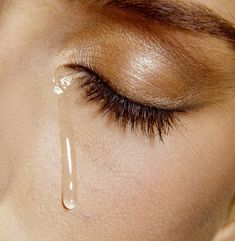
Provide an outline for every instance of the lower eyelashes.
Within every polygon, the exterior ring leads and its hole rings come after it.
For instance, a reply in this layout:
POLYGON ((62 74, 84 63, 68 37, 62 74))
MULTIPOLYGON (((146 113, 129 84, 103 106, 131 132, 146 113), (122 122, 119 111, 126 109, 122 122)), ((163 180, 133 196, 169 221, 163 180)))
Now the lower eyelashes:
POLYGON ((162 109, 137 103, 124 96, 119 94, 104 80, 95 72, 87 68, 74 65, 70 65, 67 67, 72 68, 76 71, 81 71, 86 73, 84 80, 80 86, 80 88, 84 89, 85 97, 88 102, 93 102, 97 103, 99 107, 99 111, 108 117, 115 122, 125 130, 128 125, 132 131, 139 130, 148 138, 153 138, 157 137, 163 142, 164 135, 168 135, 173 128, 180 122, 178 116, 179 112, 185 112, 171 109, 162 109))

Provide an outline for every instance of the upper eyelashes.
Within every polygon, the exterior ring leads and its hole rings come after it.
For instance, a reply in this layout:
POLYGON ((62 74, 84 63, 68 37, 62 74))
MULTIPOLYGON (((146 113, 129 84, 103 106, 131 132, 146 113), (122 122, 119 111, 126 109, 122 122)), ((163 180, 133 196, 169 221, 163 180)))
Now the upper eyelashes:
MULTIPOLYGON (((93 101, 97 103, 100 111, 109 117, 125 129, 129 125, 132 131, 137 130, 141 130, 143 134, 149 138, 153 138, 158 136, 161 141, 163 141, 163 136, 169 134, 170 130, 174 128, 179 121, 178 116, 178 112, 184 112, 171 109, 163 109, 145 105, 135 102, 124 96, 120 94, 115 90, 104 80, 94 71, 84 67, 79 67, 83 71, 87 73, 85 80, 80 87, 85 90, 85 97, 89 102, 93 101)), ((78 66, 71 66, 77 69, 78 66)))

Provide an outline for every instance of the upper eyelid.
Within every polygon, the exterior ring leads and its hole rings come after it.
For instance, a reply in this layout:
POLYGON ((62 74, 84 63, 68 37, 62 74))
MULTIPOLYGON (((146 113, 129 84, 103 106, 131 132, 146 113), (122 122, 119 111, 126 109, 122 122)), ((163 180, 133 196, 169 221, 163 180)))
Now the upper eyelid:
MULTIPOLYGON (((210 58, 206 60, 207 64, 201 61, 202 55, 199 59, 194 56, 189 56, 192 49, 186 49, 182 54, 188 58, 180 60, 177 52, 173 51, 173 47, 169 42, 170 49, 166 50, 171 52, 171 58, 168 58, 166 64, 169 63, 168 59, 169 59, 172 66, 171 70, 165 75, 163 70, 155 74, 159 79, 154 80, 154 72, 150 81, 161 88, 161 82, 170 83, 165 85, 165 92, 159 89, 162 94, 158 96, 158 90, 156 89, 156 95, 152 96, 149 92, 149 98, 146 102, 148 105, 150 99, 154 100, 153 104, 163 108, 174 108, 192 110, 196 108, 200 108, 207 105, 212 104, 227 97, 225 92, 228 88, 226 87, 229 83, 228 77, 224 82, 222 74, 216 70, 215 66, 209 67, 210 58), (171 88, 171 86, 176 86, 178 81, 187 92, 176 92, 176 89, 171 88), (174 55, 178 56, 175 60, 175 64, 171 63, 171 59, 174 55), (209 91, 209 93, 205 92, 205 88, 209 91), (208 93, 211 97, 213 98, 208 98, 208 93), (172 74, 171 71, 175 71, 172 74), (180 76, 177 75, 179 72, 180 76)), ((99 46, 98 51, 96 47, 99 42, 99 37, 96 42, 93 40, 87 44, 81 40, 81 42, 74 42, 72 47, 70 48, 71 52, 67 56, 68 62, 78 66, 79 65, 88 69, 93 70, 104 80, 119 91, 130 98, 134 97, 133 100, 137 101, 141 95, 140 93, 133 93, 127 89, 127 92, 123 91, 128 85, 138 81, 130 78, 136 74, 129 71, 126 73, 121 69, 125 69, 125 66, 117 62, 118 69, 114 65, 116 60, 110 61, 110 52, 111 48, 106 48, 110 45, 99 46)), ((123 58, 122 54, 130 55, 125 52, 121 52, 119 56, 123 58)), ((131 59, 126 59, 127 66, 130 63, 131 59)), ((145 99, 140 98, 140 102, 145 102, 145 99)))
MULTIPOLYGON (((66 67, 69 68, 73 69, 79 72, 81 77, 88 77, 95 76, 99 78, 103 82, 104 86, 112 91, 113 91, 119 96, 126 99, 131 102, 135 104, 143 107, 147 105, 144 104, 133 100, 127 97, 122 94, 112 86, 110 85, 110 81, 109 81, 96 69, 90 67, 90 68, 75 64, 67 64, 66 67)), ((155 106, 148 105, 149 108, 150 107, 154 107, 155 106)), ((162 108, 157 108, 160 109, 162 108)))
MULTIPOLYGON (((161 106, 154 105, 150 103, 145 103, 138 101, 135 100, 121 93, 120 92, 119 90, 112 86, 111 81, 109 81, 97 70, 93 68, 90 68, 79 65, 72 63, 74 64, 68 64, 67 67, 75 70, 79 72, 81 77, 85 77, 85 79, 92 77, 98 78, 98 79, 102 81, 104 87, 110 90, 116 94, 118 96, 124 99, 125 99, 131 103, 132 103, 137 106, 142 107, 152 108, 156 109, 160 111, 168 111, 183 112, 190 111, 193 109, 193 106, 187 107, 189 106, 186 106, 170 107, 166 105, 164 106, 161 105, 161 106)), ((195 109, 196 107, 196 106, 194 107, 195 109)))
POLYGON ((100 105, 99 110, 103 112, 112 116, 116 116, 114 121, 119 122, 120 119, 125 127, 129 123, 131 123, 131 129, 139 128, 139 126, 148 138, 153 137, 156 129, 159 138, 163 143, 163 135, 168 134, 170 130, 179 123, 182 124, 176 114, 180 113, 185 113, 184 111, 180 111, 163 109, 158 108, 149 106, 142 105, 132 101, 125 97, 118 94, 106 83, 100 77, 95 74, 94 76, 90 76, 90 78, 85 78, 85 82, 80 85, 81 88, 86 88, 86 98, 90 101, 97 101, 100 105))
POLYGON ((187 103, 175 100, 176 101, 166 99, 162 97, 154 97, 159 100, 155 102, 157 103, 155 104, 151 103, 147 101, 143 102, 134 99, 126 95, 113 85, 112 86, 112 81, 108 80, 99 70, 92 66, 87 67, 73 62, 74 63, 67 64, 66 67, 76 71, 79 72, 82 77, 83 77, 87 76, 88 78, 95 75, 96 76, 103 81, 105 87, 109 88, 110 89, 120 96, 137 105, 144 107, 150 107, 155 108, 161 110, 175 111, 182 112, 189 112, 202 107, 201 105, 192 103, 187 103))

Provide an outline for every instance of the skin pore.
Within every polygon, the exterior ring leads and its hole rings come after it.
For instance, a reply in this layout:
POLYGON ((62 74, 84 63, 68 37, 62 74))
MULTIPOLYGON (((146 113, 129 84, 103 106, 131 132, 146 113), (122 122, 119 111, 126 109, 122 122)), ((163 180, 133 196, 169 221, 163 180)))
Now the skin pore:
MULTIPOLYGON (((218 232, 217 241, 223 241, 223 227, 229 220, 235 194, 235 90, 235 60, 234 49, 231 39, 188 30, 149 19, 132 11, 126 11, 116 7, 108 8, 103 1, 27 0, 3 0, 0 4, 0 74, 1 78, 0 101, 0 153, 0 240, 37 241, 85 241, 211 241, 218 232), (61 158, 59 113, 64 112, 51 88, 53 75, 58 67, 67 64, 79 65, 99 73, 116 92, 138 103, 163 109, 186 110, 176 115, 180 122, 163 137, 164 142, 145 137, 139 128, 132 131, 127 127, 125 131, 122 126, 98 111, 99 103, 92 101, 87 103, 84 89, 75 87, 70 99, 71 123, 74 130, 78 167, 78 186, 77 207, 71 211, 66 210, 61 204, 61 158)), ((200 4, 214 11, 218 16, 231 22, 231 29, 234 24, 235 0, 193 0, 192 4, 200 4)), ((180 1, 185 7, 186 1, 180 1)), ((77 68, 71 70, 76 73, 77 68)))

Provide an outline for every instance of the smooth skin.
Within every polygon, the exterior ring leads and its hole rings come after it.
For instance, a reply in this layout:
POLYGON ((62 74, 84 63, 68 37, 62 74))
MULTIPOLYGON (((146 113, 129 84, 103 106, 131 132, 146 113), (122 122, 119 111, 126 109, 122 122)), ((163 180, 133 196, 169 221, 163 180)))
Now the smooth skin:
MULTIPOLYGON (((86 0, 74 5, 57 0, 12 0, 1 0, 0 7, 0 134, 0 241, 148 241, 211 241, 217 235, 216 241, 228 241, 235 237, 232 226, 233 218, 229 218, 231 213, 235 192, 235 91, 230 89, 230 94, 221 100, 215 99, 214 103, 179 117, 184 126, 176 126, 169 135, 164 137, 164 143, 157 141, 150 141, 139 132, 133 133, 128 129, 124 133, 121 127, 110 121, 101 114, 96 114, 97 103, 86 104, 82 96, 71 95, 73 127, 76 134, 76 145, 78 168, 78 206, 72 211, 65 210, 61 202, 61 178, 60 129, 59 112, 63 110, 52 90, 52 77, 58 66, 66 63, 69 50, 74 47, 83 49, 92 48, 95 41, 90 40, 105 36, 102 47, 107 53, 105 58, 97 57, 95 51, 92 62, 101 63, 100 68, 110 76, 131 78, 130 70, 141 70, 141 62, 131 61, 133 56, 153 56, 152 52, 136 45, 141 41, 142 32, 134 33, 130 30, 124 41, 117 41, 119 30, 129 29, 128 19, 123 22, 119 16, 100 13, 98 7, 87 8, 86 0), (110 64, 110 57, 121 55, 120 62, 114 57, 110 64), (103 32, 102 26, 110 26, 103 32), (227 228, 231 230, 225 239, 227 228)), ((204 38, 202 45, 208 43, 209 48, 200 47, 209 58, 216 59, 220 69, 226 68, 226 79, 231 86, 235 86, 235 60, 234 51, 220 40, 204 38)), ((234 24, 235 0, 193 0, 203 4, 234 24)), ((141 71, 137 79, 146 79, 138 85, 149 90, 148 81, 166 69, 171 62, 162 65, 154 63, 151 74, 141 71)), ((119 82, 122 88, 129 93, 136 81, 130 81, 128 86, 125 82, 119 82)), ((160 94, 174 96, 172 91, 160 94)), ((169 87, 175 84, 174 79, 168 83, 169 87)), ((154 93, 158 93, 159 87, 154 93)))

